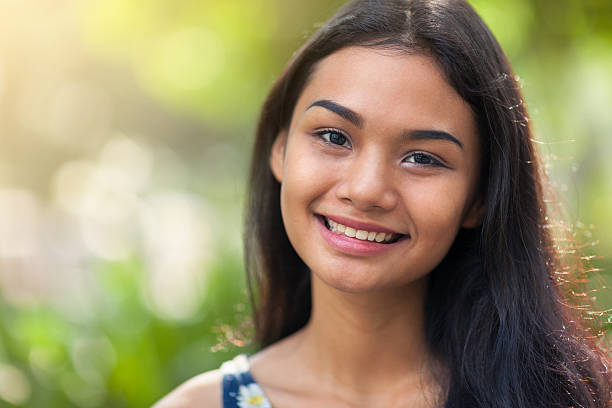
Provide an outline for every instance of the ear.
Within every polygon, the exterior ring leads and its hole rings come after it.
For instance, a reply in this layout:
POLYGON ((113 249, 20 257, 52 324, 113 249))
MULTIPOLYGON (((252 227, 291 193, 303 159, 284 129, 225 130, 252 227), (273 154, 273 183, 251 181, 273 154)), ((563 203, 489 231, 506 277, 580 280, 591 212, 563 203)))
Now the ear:
POLYGON ((485 198, 483 193, 478 194, 464 218, 463 222, 461 226, 468 229, 472 228, 476 228, 482 224, 486 207, 486 203, 485 198))
POLYGON ((281 131, 277 136, 273 144, 270 154, 269 162, 270 168, 274 176, 279 183, 282 183, 283 170, 284 164, 285 155, 285 151, 287 136, 285 131, 281 131))

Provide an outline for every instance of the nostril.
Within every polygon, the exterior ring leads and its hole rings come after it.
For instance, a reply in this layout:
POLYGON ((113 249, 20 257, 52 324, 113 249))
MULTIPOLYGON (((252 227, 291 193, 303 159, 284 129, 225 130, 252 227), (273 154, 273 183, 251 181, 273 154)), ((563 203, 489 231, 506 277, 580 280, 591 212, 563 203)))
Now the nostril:
POLYGON ((399 201, 399 195, 394 182, 394 178, 388 167, 384 164, 385 160, 378 156, 374 158, 368 158, 364 160, 355 160, 355 164, 343 174, 342 181, 338 186, 336 192, 337 198, 344 202, 349 203, 356 208, 363 211, 372 209, 383 210, 389 210, 394 209, 399 201))

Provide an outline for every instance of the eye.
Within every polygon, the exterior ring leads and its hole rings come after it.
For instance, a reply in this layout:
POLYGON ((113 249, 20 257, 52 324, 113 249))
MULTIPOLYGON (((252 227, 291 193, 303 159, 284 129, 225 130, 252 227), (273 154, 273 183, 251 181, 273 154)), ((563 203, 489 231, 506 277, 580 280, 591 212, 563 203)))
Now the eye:
POLYGON ((421 166, 426 166, 445 167, 440 161, 432 156, 422 152, 414 152, 407 156, 404 160, 404 162, 411 163, 421 166))
POLYGON ((330 129, 326 129, 316 133, 318 135, 322 138, 325 143, 340 146, 347 147, 351 147, 349 140, 345 135, 340 132, 336 130, 330 129))

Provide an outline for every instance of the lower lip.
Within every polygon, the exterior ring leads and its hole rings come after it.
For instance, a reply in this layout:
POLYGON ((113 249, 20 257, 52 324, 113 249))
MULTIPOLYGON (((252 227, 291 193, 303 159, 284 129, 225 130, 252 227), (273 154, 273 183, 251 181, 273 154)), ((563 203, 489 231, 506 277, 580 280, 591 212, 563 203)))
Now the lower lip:
POLYGON ((329 245, 338 251, 354 255, 360 255, 365 256, 372 255, 376 255, 387 252, 395 248, 407 239, 407 236, 403 237, 398 241, 390 244, 383 244, 375 242, 359 240, 359 239, 349 237, 343 234, 337 234, 331 231, 326 227, 324 218, 321 216, 316 216, 318 221, 319 229, 323 237, 329 245))

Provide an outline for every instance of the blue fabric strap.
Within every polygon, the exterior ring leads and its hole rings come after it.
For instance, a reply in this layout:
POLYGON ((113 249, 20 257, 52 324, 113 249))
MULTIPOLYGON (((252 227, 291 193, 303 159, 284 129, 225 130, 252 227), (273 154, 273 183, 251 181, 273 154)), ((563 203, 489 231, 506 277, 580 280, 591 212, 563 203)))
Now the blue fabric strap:
POLYGON ((224 374, 222 382, 222 396, 223 408, 271 408, 271 404, 264 394, 263 391, 255 381, 250 371, 248 360, 245 355, 240 355, 232 360, 225 363, 221 366, 221 370, 224 374))
POLYGON ((237 397, 239 394, 240 379, 235 375, 229 374, 225 374, 223 378, 222 387, 222 394, 223 408, 237 408, 237 397))

